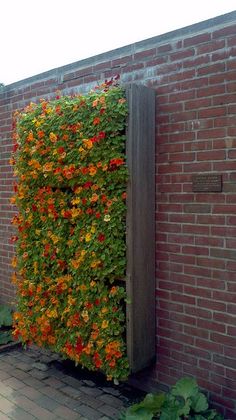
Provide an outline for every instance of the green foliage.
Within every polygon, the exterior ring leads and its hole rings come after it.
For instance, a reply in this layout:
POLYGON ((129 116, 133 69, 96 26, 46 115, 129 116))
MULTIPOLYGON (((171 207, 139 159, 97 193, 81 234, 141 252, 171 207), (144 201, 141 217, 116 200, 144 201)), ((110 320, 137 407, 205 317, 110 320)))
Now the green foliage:
POLYGON ((153 413, 157 414, 160 413, 162 407, 165 400, 165 395, 163 394, 159 394, 155 395, 150 393, 151 394, 147 394, 143 401, 139 403, 135 404, 128 409, 124 418, 128 420, 138 419, 143 420, 148 420, 153 418, 153 413))
POLYGON ((11 239, 16 244, 16 256, 11 263, 16 270, 13 276, 18 298, 18 310, 14 316, 14 335, 26 344, 30 342, 49 348, 91 370, 100 369, 111 379, 126 378, 129 372, 126 352, 124 300, 127 296, 121 280, 125 278, 126 260, 126 199, 127 171, 125 159, 125 131, 127 112, 127 103, 124 90, 113 79, 86 95, 58 96, 50 101, 42 99, 38 104, 32 103, 15 116, 14 147, 11 162, 14 166, 14 173, 18 181, 14 188, 16 195, 11 198, 11 203, 17 205, 19 213, 13 217, 12 223, 19 231, 11 239))
POLYGON ((172 388, 168 394, 161 393, 159 394, 148 394, 143 401, 128 408, 125 414, 120 415, 122 420, 132 420, 136 419, 145 420, 149 420, 155 418, 162 420, 179 420, 183 419, 188 420, 221 420, 224 418, 215 411, 217 410, 209 409, 207 399, 204 394, 200 392, 197 383, 195 379, 186 377, 179 380, 172 388))

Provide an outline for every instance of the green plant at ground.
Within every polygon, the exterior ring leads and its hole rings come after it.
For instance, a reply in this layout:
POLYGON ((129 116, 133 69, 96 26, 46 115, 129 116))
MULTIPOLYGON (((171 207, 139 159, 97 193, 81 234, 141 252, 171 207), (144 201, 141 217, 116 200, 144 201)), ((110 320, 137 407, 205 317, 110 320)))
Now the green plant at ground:
POLYGON ((213 409, 209 409, 209 405, 206 396, 200 391, 196 381, 194 378, 185 377, 181 379, 173 386, 168 394, 161 393, 157 394, 147 394, 143 401, 133 405, 126 410, 126 412, 121 415, 120 419, 125 420, 135 420, 133 419, 146 420, 156 419, 165 420, 221 420, 224 418, 213 409))
POLYGON ((12 334, 12 309, 7 305, 0 305, 0 345, 6 344, 12 341, 13 341, 12 334))

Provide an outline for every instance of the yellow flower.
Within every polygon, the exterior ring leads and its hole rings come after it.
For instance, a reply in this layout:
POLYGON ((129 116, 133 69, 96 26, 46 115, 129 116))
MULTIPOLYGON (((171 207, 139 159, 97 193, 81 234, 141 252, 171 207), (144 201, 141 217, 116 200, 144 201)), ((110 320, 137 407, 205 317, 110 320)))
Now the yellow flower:
POLYGON ((81 201, 79 197, 75 197, 77 198, 72 199, 71 203, 74 205, 81 203, 79 202, 81 201))
POLYGON ((89 317, 88 312, 87 310, 83 310, 81 314, 81 316, 82 316, 84 321, 87 322, 89 321, 89 317))
POLYGON ((84 139, 83 141, 84 147, 88 148, 86 149, 91 149, 93 146, 93 144, 91 140, 89 139, 84 139))
POLYGON ((52 171, 52 170, 54 163, 52 162, 46 162, 48 163, 44 164, 43 168, 43 172, 48 172, 52 171))
POLYGON ((103 329, 107 328, 109 324, 107 320, 103 320, 101 328, 103 329))
POLYGON ((91 241, 91 234, 89 233, 87 233, 85 237, 85 241, 87 242, 91 241))
POLYGON ((101 313, 104 314, 108 312, 108 308, 105 307, 101 309, 101 313))
POLYGON ((58 316, 57 310, 55 309, 54 309, 50 311, 48 310, 47 309, 46 313, 49 318, 57 318, 58 316))
POLYGON ((72 218, 76 218, 77 216, 81 215, 81 211, 82 213, 81 209, 80 209, 73 207, 71 210, 71 212, 72 218))
POLYGON ((96 231, 96 227, 93 225, 90 230, 92 232, 90 233, 95 233, 96 231))
POLYGON ((93 279, 90 283, 91 288, 92 287, 96 286, 96 283, 93 279))
POLYGON ((60 239, 61 238, 56 235, 52 234, 51 236, 51 240, 52 240, 54 244, 58 243, 60 239))
POLYGON ((16 268, 17 264, 17 259, 15 255, 12 260, 12 264, 11 262, 12 267, 16 268))
POLYGON ((71 297, 72 296, 68 296, 68 305, 73 306, 71 305, 75 305, 76 301, 76 299, 71 297))
POLYGON ((52 131, 49 136, 50 139, 52 143, 58 142, 57 141, 57 135, 55 135, 52 131))
POLYGON ((77 193, 79 195, 83 189, 82 187, 76 187, 74 191, 76 195, 77 193))
POLYGON ((91 268, 95 268, 99 266, 101 262, 101 260, 95 260, 90 264, 91 268))
POLYGON ((71 264, 74 269, 78 269, 81 264, 81 261, 78 259, 73 259, 75 260, 71 260, 71 264))

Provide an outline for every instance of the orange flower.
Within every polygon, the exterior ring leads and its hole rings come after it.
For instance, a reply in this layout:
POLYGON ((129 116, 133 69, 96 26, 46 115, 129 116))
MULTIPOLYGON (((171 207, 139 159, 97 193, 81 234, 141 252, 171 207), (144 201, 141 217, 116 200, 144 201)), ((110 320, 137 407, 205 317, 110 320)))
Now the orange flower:
POLYGON ((99 117, 95 117, 93 121, 93 125, 97 125, 100 124, 100 118, 99 117))
POLYGON ((39 139, 43 138, 45 135, 44 131, 40 130, 37 132, 37 134, 39 139))
POLYGON ((55 133, 51 132, 49 136, 50 139, 52 143, 58 142, 57 141, 57 135, 55 133))

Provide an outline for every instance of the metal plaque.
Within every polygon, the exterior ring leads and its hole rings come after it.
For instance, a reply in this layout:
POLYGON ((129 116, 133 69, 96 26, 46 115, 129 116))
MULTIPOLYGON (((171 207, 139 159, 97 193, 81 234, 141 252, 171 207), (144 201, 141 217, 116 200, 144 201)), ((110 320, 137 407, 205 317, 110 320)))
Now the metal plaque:
POLYGON ((222 190, 222 175, 216 174, 202 174, 200 175, 193 175, 192 178, 192 186, 193 192, 221 192, 222 190))

